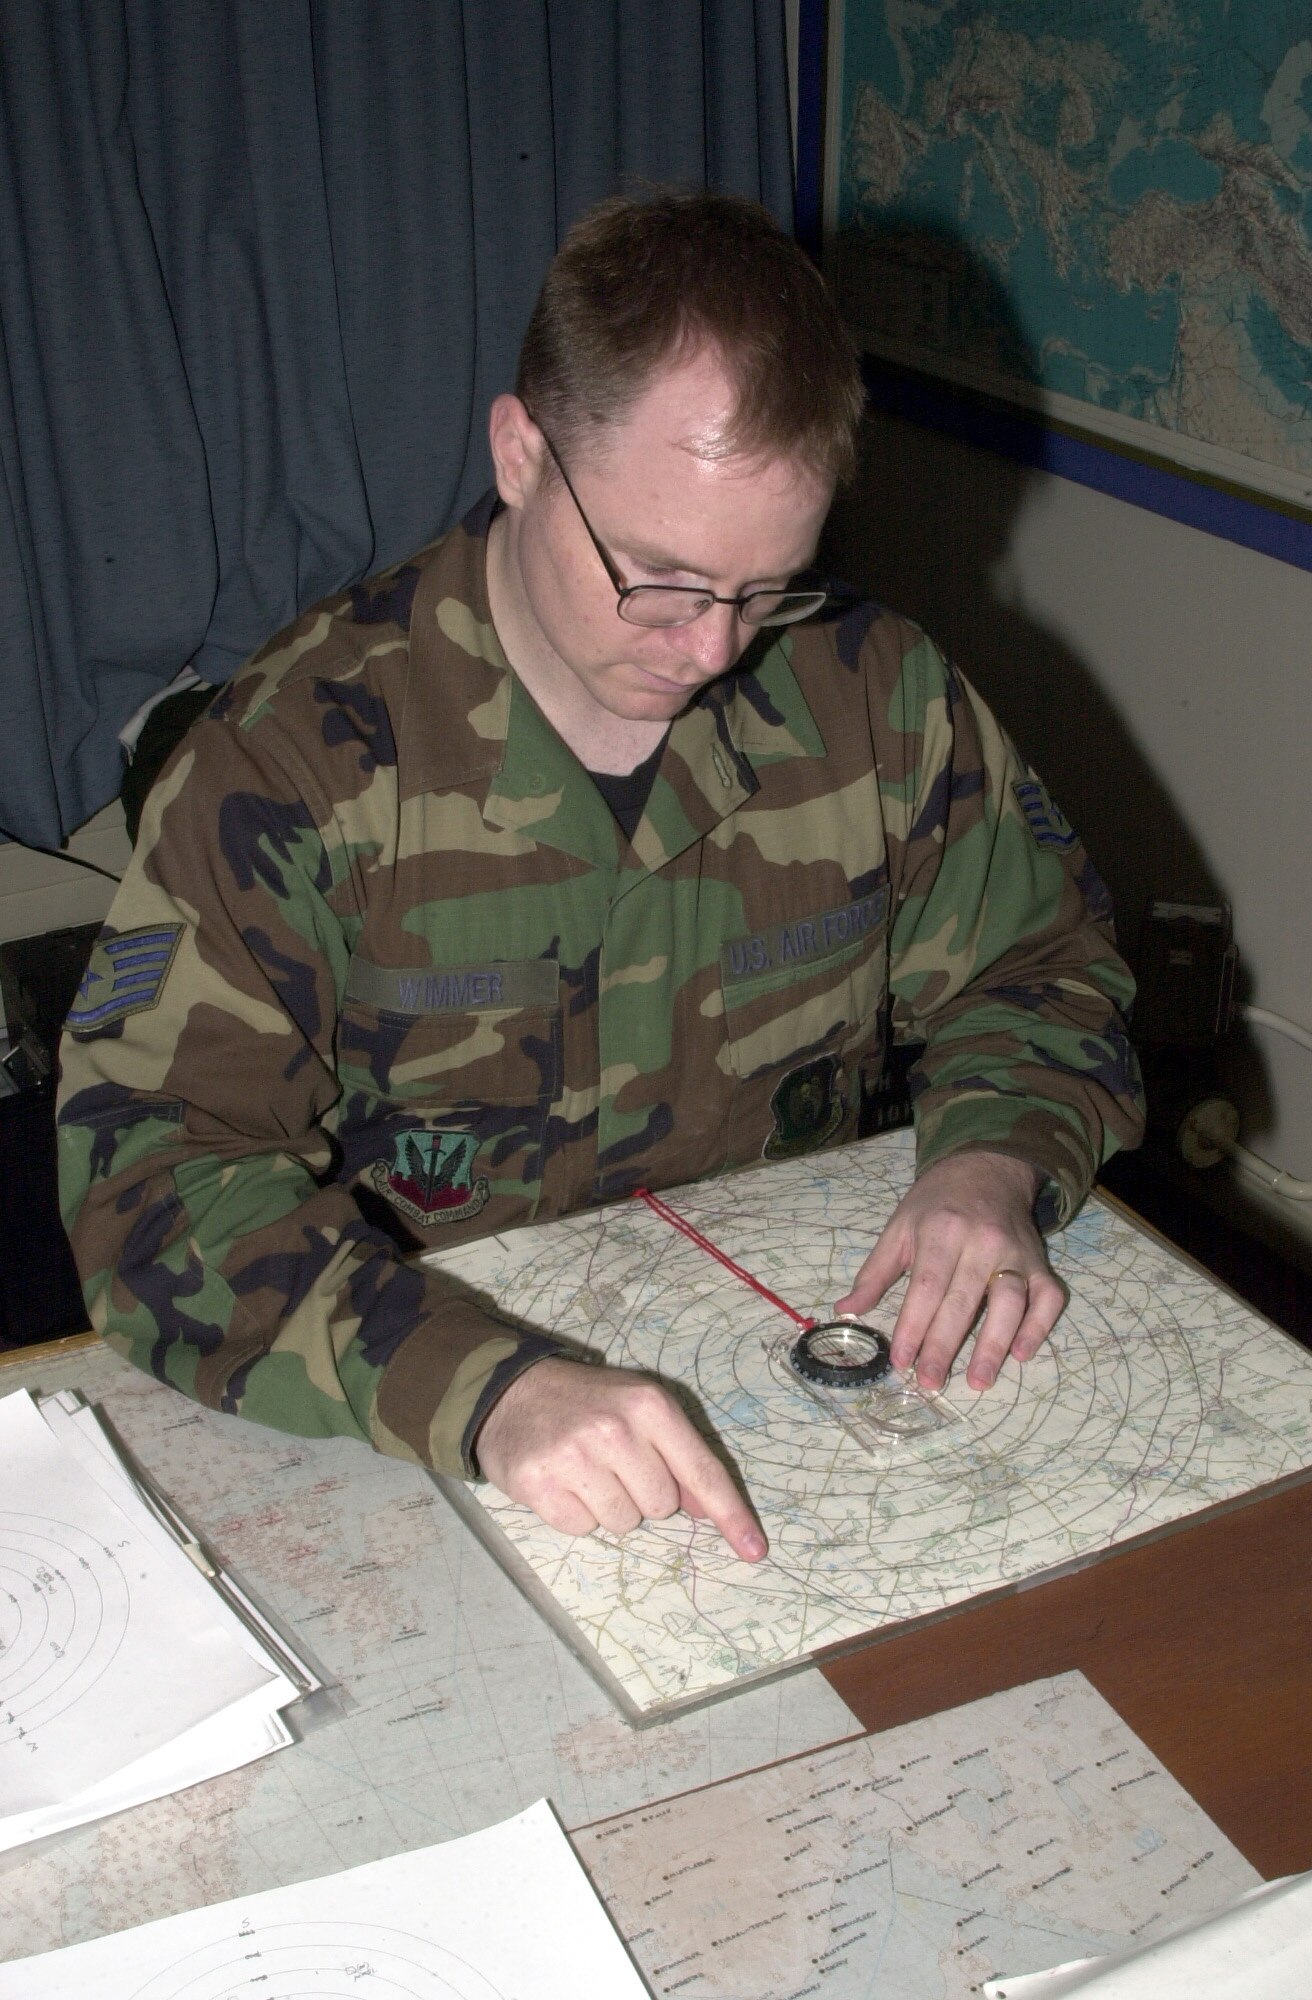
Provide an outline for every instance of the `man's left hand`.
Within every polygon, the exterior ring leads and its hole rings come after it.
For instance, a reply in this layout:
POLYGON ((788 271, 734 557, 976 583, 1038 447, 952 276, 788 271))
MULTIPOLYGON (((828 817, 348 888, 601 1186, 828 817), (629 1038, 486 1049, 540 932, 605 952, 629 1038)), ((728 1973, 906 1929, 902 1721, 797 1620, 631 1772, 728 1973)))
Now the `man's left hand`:
POLYGON ((944 1158, 919 1177, 892 1215, 847 1297, 837 1302, 836 1311, 857 1314, 870 1311, 905 1272, 910 1278, 892 1338, 892 1365, 903 1372, 914 1366, 918 1382, 926 1388, 940 1388, 985 1303, 965 1380, 976 1390, 991 1386, 1008 1354, 1022 1363, 1031 1358, 1051 1331, 1066 1302, 1066 1290, 1052 1272, 1032 1212, 1040 1178, 1035 1169, 1009 1155, 974 1151, 944 1158))

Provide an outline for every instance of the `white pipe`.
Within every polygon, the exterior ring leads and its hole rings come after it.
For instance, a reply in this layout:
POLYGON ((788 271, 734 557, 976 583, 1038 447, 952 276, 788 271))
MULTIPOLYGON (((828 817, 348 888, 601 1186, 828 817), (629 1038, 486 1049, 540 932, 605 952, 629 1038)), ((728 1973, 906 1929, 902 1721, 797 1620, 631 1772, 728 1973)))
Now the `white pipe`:
POLYGON ((1242 1003, 1236 1010, 1244 1020, 1254 1025, 1266 1028, 1312 1052, 1312 1031, 1262 1007, 1242 1003))
MULTIPOLYGON (((1226 1140, 1221 1148, 1244 1173, 1261 1182, 1273 1194, 1282 1194, 1287 1202, 1312 1202, 1312 1180, 1296 1180, 1280 1166, 1275 1166, 1236 1140, 1226 1140)), ((1261 1006, 1240 1006, 1240 1015, 1255 1028, 1266 1028, 1307 1050, 1312 1050, 1312 1031, 1261 1006)))
POLYGON ((1178 1136, 1181 1155, 1189 1165, 1199 1168, 1215 1165, 1221 1155, 1232 1159, 1238 1168, 1281 1197, 1297 1202, 1312 1200, 1312 1181, 1300 1180, 1247 1149, 1238 1141, 1239 1115, 1234 1105, 1226 1099, 1214 1097, 1202 1101, 1191 1110, 1182 1123, 1178 1136))
MULTIPOLYGON (((1287 1199, 1299 1202, 1312 1200, 1312 1181, 1298 1179, 1248 1150, 1235 1140, 1218 1140, 1218 1144, 1243 1172, 1260 1182, 1271 1191, 1287 1199)), ((1251 1025, 1265 1028, 1312 1052, 1312 1032, 1287 1018, 1255 1005, 1241 1004, 1236 1011, 1251 1025)))
POLYGON ((1223 1143, 1222 1149, 1242 1171, 1259 1181, 1271 1191, 1287 1199, 1298 1202, 1312 1201, 1312 1180, 1299 1180, 1234 1141, 1223 1143))

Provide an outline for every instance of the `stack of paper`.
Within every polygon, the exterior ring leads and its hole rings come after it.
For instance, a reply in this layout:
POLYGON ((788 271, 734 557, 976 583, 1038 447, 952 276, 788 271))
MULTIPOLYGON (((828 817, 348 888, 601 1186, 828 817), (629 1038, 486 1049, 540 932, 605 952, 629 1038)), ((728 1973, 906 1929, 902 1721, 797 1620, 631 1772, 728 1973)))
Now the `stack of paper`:
POLYGON ((281 1712, 323 1684, 236 1585, 211 1559, 167 1502, 126 1466, 91 1408, 70 1392, 37 1403, 23 1390, 0 1401, 0 1851, 173 1792, 263 1756, 293 1740, 281 1712))
POLYGON ((144 1995, 282 1995, 423 1996, 423 2000, 506 2000, 512 1995, 541 2000, 642 2000, 647 1990, 545 1800, 511 1820, 457 1840, 310 1882, 271 1890, 0 1967, 0 2000, 144 2000, 144 1995))

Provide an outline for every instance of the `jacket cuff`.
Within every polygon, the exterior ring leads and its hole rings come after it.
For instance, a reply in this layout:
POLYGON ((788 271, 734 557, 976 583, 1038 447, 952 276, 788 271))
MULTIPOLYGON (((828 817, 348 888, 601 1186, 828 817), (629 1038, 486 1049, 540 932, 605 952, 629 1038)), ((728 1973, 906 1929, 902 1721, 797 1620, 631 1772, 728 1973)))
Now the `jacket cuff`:
POLYGON ((461 1442, 461 1455, 464 1468, 463 1477, 480 1480, 483 1476, 477 1459, 476 1442, 483 1423, 501 1396, 514 1380, 542 1359, 567 1352, 548 1339, 537 1336, 522 1337, 515 1352, 496 1365, 488 1378, 465 1428, 461 1442))
POLYGON ((971 1152, 987 1152, 1017 1159, 1032 1167, 1041 1178, 1033 1209, 1036 1226, 1045 1234, 1065 1226, 1076 1214, 1089 1193, 1098 1165, 1084 1136, 1056 1114, 1026 1106, 1006 1130, 950 1139, 940 1130, 929 1143, 917 1146, 917 1178, 942 1159, 971 1152))
POLYGON ((472 1442, 491 1405, 525 1367, 562 1350, 548 1337, 500 1320, 472 1300, 448 1298, 399 1344, 381 1375, 373 1412, 372 1441, 378 1450, 416 1461, 438 1472, 462 1479, 479 1476, 472 1442))

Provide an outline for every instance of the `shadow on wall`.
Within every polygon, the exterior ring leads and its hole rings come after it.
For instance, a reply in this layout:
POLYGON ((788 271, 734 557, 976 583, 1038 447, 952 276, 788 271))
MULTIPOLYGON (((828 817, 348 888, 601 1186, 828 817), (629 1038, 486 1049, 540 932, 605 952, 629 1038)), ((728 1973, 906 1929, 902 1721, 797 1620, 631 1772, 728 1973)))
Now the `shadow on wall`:
MULTIPOLYGON (((1022 505, 1044 473, 878 408, 867 415, 857 481, 837 501, 821 551, 824 566, 919 622, 980 689, 1080 833, 1113 895, 1122 950, 1134 963, 1145 906, 1154 897, 1216 904, 1224 895, 1148 746, 1138 742, 1094 672, 1068 642, 1002 593, 999 582, 1022 505)), ((993 275, 964 244, 944 231, 898 225, 859 231, 859 255, 839 253, 843 310, 854 325, 874 330, 891 323, 877 293, 886 273, 899 273, 894 323, 906 333, 907 271, 917 274, 936 333, 946 327, 954 355, 969 365, 1037 378, 1016 314, 993 275), (953 316, 952 301, 966 301, 969 309, 953 316)), ((1257 1130, 1265 1108, 1250 1081, 1245 1123, 1257 1130)), ((897 408, 896 371, 891 372, 893 411, 897 408)))
MULTIPOLYGON (((1008 555, 1018 515, 1035 482, 1048 477, 1014 461, 876 409, 866 420, 863 456, 856 483, 839 500, 826 533, 826 564, 922 624, 983 692, 1081 833, 1114 895, 1123 944, 1132 951, 1148 896, 1175 896, 1195 902, 1221 899, 1207 861, 1144 747, 1135 741, 1109 695, 1070 644, 1000 593, 997 576, 1008 555)), ((927 298, 969 300, 942 342, 967 365, 1038 378, 1016 315, 995 277, 961 241, 940 230, 894 226, 860 231, 861 256, 842 256, 844 308, 854 322, 878 329, 884 317, 872 292, 885 269, 920 270, 927 298)))

